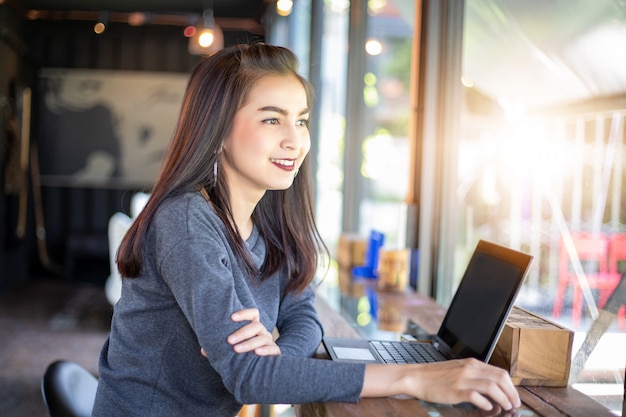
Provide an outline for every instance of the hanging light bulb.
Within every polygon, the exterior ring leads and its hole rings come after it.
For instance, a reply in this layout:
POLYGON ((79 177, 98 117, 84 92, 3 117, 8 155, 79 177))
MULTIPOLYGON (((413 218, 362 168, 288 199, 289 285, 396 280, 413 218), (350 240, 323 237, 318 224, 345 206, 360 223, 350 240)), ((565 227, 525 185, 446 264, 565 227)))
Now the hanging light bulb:
POLYGON ((197 23, 198 19, 197 15, 192 17, 187 17, 187 25, 184 29, 183 33, 185 37, 190 38, 194 36, 196 34, 197 30, 197 23))
POLYGON ((205 28, 199 33, 198 42, 201 48, 208 48, 213 44, 215 37, 213 28, 205 28))
POLYGON ((197 25, 195 33, 190 37, 189 41, 188 50, 190 54, 199 55, 211 55, 224 47, 223 33, 222 30, 216 25, 212 7, 210 5, 204 9, 202 18, 200 24, 197 25))
POLYGON ((97 34, 101 34, 105 31, 106 27, 106 25, 102 22, 97 22, 94 26, 94 32, 97 34))
POLYGON ((98 21, 94 26, 94 32, 99 35, 103 33, 106 29, 106 25, 108 24, 108 12, 104 11, 101 11, 99 17, 98 21))
POLYGON ((287 16, 291 14, 293 7, 293 1, 291 0, 277 0, 276 5, 276 9, 277 13, 281 16, 287 16))

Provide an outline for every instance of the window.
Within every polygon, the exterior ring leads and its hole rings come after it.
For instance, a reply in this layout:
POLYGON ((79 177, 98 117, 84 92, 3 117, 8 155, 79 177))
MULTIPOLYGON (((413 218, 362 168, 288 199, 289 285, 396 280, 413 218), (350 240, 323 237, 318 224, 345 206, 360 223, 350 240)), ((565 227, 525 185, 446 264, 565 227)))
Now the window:
POLYGON ((573 360, 571 384, 619 413, 622 405, 624 366, 626 362, 626 322, 614 318, 605 329, 599 328, 597 319, 624 270, 624 262, 615 251, 624 246, 626 231, 626 48, 626 9, 617 2, 606 0, 543 1, 539 2, 480 0, 466 0, 463 21, 461 78, 454 81, 461 96, 459 125, 447 146, 456 151, 442 186, 454 192, 442 193, 439 256, 452 247, 456 268, 436 277, 449 283, 440 286, 437 294, 440 301, 449 300, 460 278, 459 274, 478 239, 487 239, 531 253, 535 256, 534 266, 516 303, 575 331, 573 355, 582 355, 586 360, 581 369, 573 360), (590 345, 584 340, 588 333, 596 331, 602 336, 597 344, 590 345), (578 351, 583 344, 590 349, 578 351))
POLYGON ((341 231, 354 232, 366 237, 373 229, 385 233, 385 246, 404 246, 405 208, 409 162, 408 122, 409 116, 409 81, 414 2, 403 0, 352 2, 352 8, 361 6, 362 10, 351 10, 348 1, 330 0, 324 3, 324 33, 322 43, 322 61, 319 147, 317 181, 317 218, 320 229, 327 242, 337 242, 341 231), (360 25, 350 24, 351 14, 359 16, 360 25), (348 48, 349 43, 359 47, 348 48))

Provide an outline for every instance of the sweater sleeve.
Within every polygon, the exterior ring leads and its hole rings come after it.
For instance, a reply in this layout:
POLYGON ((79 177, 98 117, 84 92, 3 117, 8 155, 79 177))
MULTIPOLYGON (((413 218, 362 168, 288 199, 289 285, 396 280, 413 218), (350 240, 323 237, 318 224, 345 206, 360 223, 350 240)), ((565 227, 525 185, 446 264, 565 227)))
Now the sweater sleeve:
POLYGON ((283 355, 302 356, 309 357, 313 355, 320 345, 323 334, 322 326, 318 319, 317 312, 314 306, 314 299, 315 295, 312 288, 308 287, 302 294, 297 294, 289 293, 283 299, 280 305, 277 327, 279 333, 279 337, 277 343, 280 348, 283 355))

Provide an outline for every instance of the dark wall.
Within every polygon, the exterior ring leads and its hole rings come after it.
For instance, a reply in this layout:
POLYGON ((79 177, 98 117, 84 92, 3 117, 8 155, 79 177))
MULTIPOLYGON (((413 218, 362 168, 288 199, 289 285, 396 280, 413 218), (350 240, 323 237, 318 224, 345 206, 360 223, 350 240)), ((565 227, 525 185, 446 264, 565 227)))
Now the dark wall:
MULTIPOLYGON (((2 275, 0 282, 7 280, 8 271, 19 269, 25 270, 28 277, 47 276, 104 283, 109 273, 108 264, 107 226, 109 218, 117 211, 128 213, 132 194, 136 191, 149 191, 149 184, 136 184, 131 187, 110 186, 88 187, 38 185, 36 180, 29 194, 29 229, 26 238, 18 245, 25 254, 22 258, 8 259, 6 246, 1 247, 0 264, 2 275), (45 227, 45 243, 36 236, 43 237, 42 222, 45 227), (39 194, 42 204, 36 204, 39 194)), ((97 35, 92 32, 93 22, 21 21, 23 42, 28 48, 28 57, 15 64, 16 68, 29 74, 27 84, 33 87, 33 110, 31 132, 33 147, 37 145, 36 140, 46 134, 37 124, 36 104, 41 98, 37 89, 37 73, 44 68, 68 68, 187 73, 199 59, 187 52, 187 39, 183 36, 181 27, 157 26, 134 27, 118 24, 109 25, 103 34, 97 35)), ((225 32, 225 45, 260 39, 255 35, 243 32, 225 32)), ((2 74, 1 84, 5 85, 7 76, 2 74)), ((43 154, 38 157, 44 162, 47 155, 43 154)), ((5 57, 0 55, 4 67, 5 57)))
MULTIPOLYGON (((31 46, 39 68, 69 68, 169 72, 188 72, 199 59, 187 53, 187 39, 182 36, 182 28, 162 26, 133 27, 119 24, 110 25, 102 35, 96 35, 92 29, 92 23, 84 22, 60 23, 54 22, 29 22, 27 26, 28 42, 31 46)), ((130 198, 135 190, 149 190, 149 184, 138 185, 131 188, 57 186, 45 185, 41 187, 42 203, 46 232, 46 248, 49 259, 41 255, 41 247, 37 251, 39 268, 30 270, 36 275, 57 274, 69 279, 103 282, 108 275, 108 248, 107 229, 108 221, 112 214, 118 211, 129 213, 130 198)), ((34 113, 32 139, 44 138, 47 133, 36 124, 38 114, 34 113)), ((36 90, 33 101, 38 102, 42 99, 36 90)), ((40 157, 42 166, 47 155, 41 152, 40 157)))
POLYGON ((16 182, 16 159, 19 155, 19 127, 20 115, 18 111, 21 99, 20 92, 27 86, 35 69, 29 65, 28 52, 23 40, 24 26, 22 21, 9 6, 0 4, 0 192, 0 294, 8 289, 24 283, 28 278, 27 263, 28 255, 24 235, 17 232, 19 205, 21 187, 16 182))
POLYGON ((182 28, 171 26, 155 26, 135 27, 119 24, 110 24, 102 35, 96 35, 93 31, 93 22, 76 22, 32 21, 27 24, 28 40, 40 67, 81 68, 148 71, 165 71, 184 72, 189 70, 198 58, 187 53, 187 38, 182 37, 182 28))

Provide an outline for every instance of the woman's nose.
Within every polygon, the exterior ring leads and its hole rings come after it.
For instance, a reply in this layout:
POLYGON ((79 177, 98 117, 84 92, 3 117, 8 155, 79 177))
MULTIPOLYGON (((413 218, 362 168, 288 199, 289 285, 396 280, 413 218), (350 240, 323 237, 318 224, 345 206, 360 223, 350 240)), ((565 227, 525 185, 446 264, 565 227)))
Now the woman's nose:
POLYGON ((282 146, 289 149, 298 149, 302 148, 309 139, 308 131, 305 132, 304 129, 294 126, 292 127, 287 127, 283 133, 283 137, 282 146))

